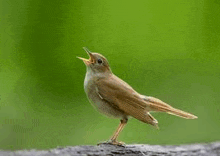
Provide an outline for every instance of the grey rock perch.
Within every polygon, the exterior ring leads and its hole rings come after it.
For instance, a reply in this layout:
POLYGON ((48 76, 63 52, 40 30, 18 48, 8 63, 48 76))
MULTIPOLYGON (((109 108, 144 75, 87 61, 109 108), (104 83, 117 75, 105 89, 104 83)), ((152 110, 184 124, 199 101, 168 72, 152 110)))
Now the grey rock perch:
POLYGON ((168 145, 164 146, 160 145, 146 145, 138 144, 122 146, 117 146, 106 144, 102 144, 99 146, 82 146, 60 147, 53 149, 39 151, 41 150, 32 150, 10 151, 0 151, 0 156, 100 156, 104 155, 113 156, 124 156, 122 155, 129 156, 174 156, 220 156, 220 142, 212 142, 214 143, 201 144, 179 145, 178 146, 168 145))

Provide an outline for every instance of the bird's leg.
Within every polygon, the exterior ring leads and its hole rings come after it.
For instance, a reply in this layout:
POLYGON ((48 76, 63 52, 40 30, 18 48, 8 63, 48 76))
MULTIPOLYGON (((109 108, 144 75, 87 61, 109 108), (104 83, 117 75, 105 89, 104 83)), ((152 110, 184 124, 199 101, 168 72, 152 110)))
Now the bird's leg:
POLYGON ((106 144, 110 144, 123 146, 125 144, 122 142, 118 142, 117 139, 119 135, 120 132, 122 131, 126 124, 128 120, 127 118, 123 118, 125 119, 121 119, 120 122, 120 123, 117 129, 111 138, 110 141, 105 142, 101 142, 96 145, 106 144))
POLYGON ((111 142, 110 143, 118 145, 122 145, 124 143, 117 142, 117 137, 118 139, 119 134, 123 129, 127 123, 128 119, 125 118, 125 119, 120 120, 120 123, 117 129, 113 135, 111 139, 111 142))

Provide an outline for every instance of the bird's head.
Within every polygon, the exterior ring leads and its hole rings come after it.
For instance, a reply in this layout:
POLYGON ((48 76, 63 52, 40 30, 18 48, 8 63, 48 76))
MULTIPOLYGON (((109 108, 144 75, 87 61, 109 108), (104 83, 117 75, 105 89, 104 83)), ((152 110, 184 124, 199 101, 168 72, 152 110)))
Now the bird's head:
POLYGON ((111 70, 107 60, 104 56, 98 53, 93 53, 89 51, 86 47, 84 47, 82 48, 86 51, 90 58, 88 59, 83 58, 81 57, 77 57, 82 60, 85 64, 87 68, 88 71, 88 69, 96 73, 105 73, 105 72, 109 73, 110 72, 111 74, 111 70))

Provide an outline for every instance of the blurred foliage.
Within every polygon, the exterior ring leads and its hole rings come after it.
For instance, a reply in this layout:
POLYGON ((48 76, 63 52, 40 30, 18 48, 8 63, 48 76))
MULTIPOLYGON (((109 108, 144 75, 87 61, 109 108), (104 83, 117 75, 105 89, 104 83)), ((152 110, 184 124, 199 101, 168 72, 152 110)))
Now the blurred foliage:
POLYGON ((75 56, 88 57, 81 47, 86 46, 92 51, 96 51, 106 56, 114 73, 127 82, 140 93, 159 98, 175 107, 192 113, 198 116, 198 120, 187 120, 162 113, 153 113, 159 122, 160 131, 135 119, 130 119, 127 126, 118 138, 128 144, 134 143, 149 144, 177 144, 214 141, 220 139, 220 56, 220 1, 214 0, 176 0, 156 1, 142 0, 138 1, 94 0, 62 0, 47 1, 41 0, 31 0, 7 1, 1 0, 1 9, 0 26, 1 30, 0 69, 0 149, 28 149, 32 148, 39 149, 53 148, 58 146, 90 144, 94 145, 98 142, 108 140, 118 126, 119 120, 108 118, 98 113, 89 103, 83 89, 83 83, 86 69, 83 63, 75 56))

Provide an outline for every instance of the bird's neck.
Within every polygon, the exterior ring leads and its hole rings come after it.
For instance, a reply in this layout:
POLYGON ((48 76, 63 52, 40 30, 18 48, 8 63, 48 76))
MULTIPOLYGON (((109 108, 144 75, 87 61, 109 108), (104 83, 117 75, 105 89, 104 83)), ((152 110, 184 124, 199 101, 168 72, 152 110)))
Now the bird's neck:
POLYGON ((111 70, 107 70, 103 72, 96 71, 91 69, 92 68, 87 68, 87 70, 86 75, 87 79, 95 79, 93 78, 97 79, 110 76, 111 74, 112 76, 112 74, 111 70))
POLYGON ((94 82, 99 79, 106 78, 112 75, 112 72, 110 71, 103 72, 99 72, 95 71, 90 68, 87 68, 86 76, 85 77, 84 82, 84 86, 86 89, 89 83, 91 85, 92 82, 94 82))

